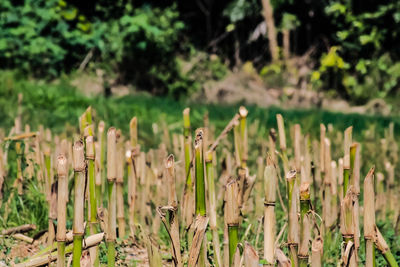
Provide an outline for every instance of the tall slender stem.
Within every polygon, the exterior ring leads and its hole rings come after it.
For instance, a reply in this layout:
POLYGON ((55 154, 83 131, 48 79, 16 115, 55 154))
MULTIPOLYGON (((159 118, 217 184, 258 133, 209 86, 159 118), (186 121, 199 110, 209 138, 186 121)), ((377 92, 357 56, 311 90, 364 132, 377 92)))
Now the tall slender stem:
POLYGON ((117 173, 116 166, 117 160, 116 137, 116 130, 114 127, 110 127, 107 133, 107 166, 108 192, 108 231, 106 236, 106 240, 108 247, 108 256, 107 254, 108 262, 108 267, 115 266, 115 252, 116 230, 116 181, 117 173))
POLYGON ((202 130, 199 130, 196 135, 195 144, 195 179, 196 183, 195 206, 195 211, 197 215, 206 216, 206 204, 205 191, 204 168, 203 147, 202 142, 203 134, 202 130))
POLYGON ((73 233, 73 267, 77 267, 80 266, 80 260, 82 252, 82 241, 84 233, 84 198, 85 178, 86 165, 84 159, 84 144, 80 141, 76 141, 73 148, 74 172, 75 179, 74 186, 74 210, 73 233))

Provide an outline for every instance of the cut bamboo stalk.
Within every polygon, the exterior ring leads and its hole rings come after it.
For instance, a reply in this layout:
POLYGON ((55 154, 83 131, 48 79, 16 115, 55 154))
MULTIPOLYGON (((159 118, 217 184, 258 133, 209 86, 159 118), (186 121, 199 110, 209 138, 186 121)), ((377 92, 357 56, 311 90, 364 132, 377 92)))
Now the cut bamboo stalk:
POLYGON ((311 148, 310 137, 308 133, 304 138, 304 160, 302 161, 305 171, 304 177, 305 177, 307 182, 312 183, 311 166, 312 166, 311 155, 311 148))
POLYGON ((297 173, 294 169, 286 174, 287 187, 288 191, 288 201, 289 221, 288 244, 290 252, 290 257, 292 266, 298 266, 297 256, 297 252, 299 240, 299 225, 297 213, 297 194, 296 181, 295 183, 297 173))
MULTIPOLYGON (((196 136, 194 145, 195 153, 195 212, 197 216, 201 216, 206 217, 206 204, 205 185, 204 168, 203 145, 203 132, 201 128, 196 131, 196 136)), ((205 257, 203 257, 206 248, 202 245, 199 259, 198 264, 199 267, 205 266, 205 257)))
POLYGON ((280 148, 282 155, 282 159, 284 168, 284 172, 285 174, 289 172, 289 168, 287 155, 286 148, 286 138, 285 133, 284 122, 283 118, 281 114, 277 114, 276 116, 278 128, 279 138, 280 148))
POLYGON ((129 225, 131 236, 133 239, 135 235, 135 211, 136 201, 137 179, 139 173, 138 168, 139 167, 138 160, 140 153, 138 148, 137 125, 137 118, 133 117, 130 122, 130 145, 132 148, 128 162, 128 172, 129 186, 128 193, 129 215, 129 225))
POLYGON ((183 125, 184 145, 184 149, 185 175, 186 179, 182 201, 182 217, 183 227, 185 228, 190 226, 192 222, 194 213, 193 206, 194 199, 193 188, 191 167, 192 149, 192 141, 190 121, 190 108, 185 108, 183 112, 183 125))
POLYGON ((273 163, 277 164, 276 153, 276 130, 273 128, 271 128, 269 132, 268 139, 269 139, 268 143, 268 147, 269 153, 273 163))
POLYGON ((376 175, 376 198, 375 209, 378 213, 378 218, 380 219, 384 219, 385 215, 385 210, 386 198, 384 184, 384 177, 383 173, 379 172, 376 175))
POLYGON ((192 267, 199 266, 200 257, 201 253, 201 248, 204 247, 204 242, 205 232, 208 224, 209 218, 205 216, 197 215, 196 219, 194 221, 194 233, 193 240, 191 244, 189 252, 188 267, 192 267))
POLYGON ((97 208, 103 208, 102 195, 102 178, 101 159, 101 148, 100 141, 97 142, 95 142, 95 155, 97 155, 97 157, 95 157, 95 193, 97 204, 96 202, 97 208))
POLYGON ((108 192, 108 231, 106 234, 106 240, 108 248, 108 256, 107 254, 108 262, 108 266, 111 267, 115 266, 115 252, 116 230, 116 186, 115 186, 117 174, 116 165, 117 156, 116 139, 116 130, 114 127, 110 127, 107 133, 107 166, 108 192))
POLYGON ((300 174, 301 170, 301 138, 301 128, 299 124, 295 124, 294 127, 294 148, 295 164, 295 168, 298 174, 300 174))
POLYGON ((375 204, 374 181, 374 167, 372 167, 368 173, 364 180, 364 235, 366 250, 366 267, 376 267, 375 254, 375 248, 373 243, 376 234, 375 231, 375 204))
POLYGON ((336 161, 331 161, 331 202, 332 220, 332 224, 336 225, 339 214, 338 204, 338 200, 337 193, 338 195, 337 182, 337 166, 336 161))
POLYGON ((4 235, 10 235, 18 233, 23 233, 31 231, 36 229, 36 225, 32 224, 25 224, 23 225, 6 229, 2 230, 1 234, 4 235))
MULTIPOLYGON (((259 156, 256 161, 257 167, 257 177, 255 183, 255 193, 257 196, 262 195, 264 190, 263 186, 264 176, 264 168, 265 170, 264 162, 264 158, 260 156, 259 156)), ((255 200, 255 215, 257 219, 262 218, 263 216, 264 210, 264 206, 262 202, 260 201, 255 200)), ((255 245, 255 249, 258 250, 257 245, 255 245)))
POLYGON ((65 267, 65 252, 66 230, 66 200, 68 196, 68 164, 67 159, 64 154, 60 154, 57 160, 58 188, 57 211, 58 212, 57 217, 57 234, 56 238, 58 242, 58 250, 57 263, 57 267, 65 267))
POLYGON ((167 209, 169 214, 169 230, 164 215, 162 218, 164 224, 170 236, 172 244, 172 253, 174 262, 174 266, 179 266, 177 267, 183 266, 183 263, 180 248, 179 225, 177 216, 178 206, 176 192, 176 183, 174 161, 174 156, 170 155, 167 159, 165 165, 166 170, 165 173, 168 190, 168 205, 167 209))
POLYGON ((339 158, 338 163, 339 166, 338 171, 338 191, 340 203, 342 202, 344 196, 343 191, 344 193, 343 184, 344 180, 343 173, 343 158, 339 158))
POLYGON ((321 236, 318 236, 313 240, 312 245, 311 266, 314 267, 321 267, 322 265, 323 247, 323 240, 321 236))
MULTIPOLYGON (((28 236, 18 233, 16 234, 10 235, 15 239, 17 239, 25 242, 29 244, 32 244, 34 241, 34 239, 28 236)), ((4 238, 4 236, 0 236, 2 238, 4 238)))
POLYGON ((239 109, 239 113, 240 117, 239 121, 240 129, 240 164, 241 168, 246 168, 247 166, 248 152, 248 143, 247 122, 247 117, 248 113, 247 109, 243 106, 242 105, 239 109))
POLYGON ((356 256, 354 252, 355 249, 354 244, 354 232, 355 234, 354 225, 354 220, 353 216, 354 214, 354 195, 353 191, 352 186, 350 186, 341 204, 341 225, 340 229, 343 237, 344 243, 343 242, 344 248, 344 253, 342 256, 343 263, 351 267, 357 266, 356 256))
POLYGON ((97 137, 98 139, 98 143, 100 147, 99 149, 100 153, 95 153, 98 155, 99 163, 99 172, 100 184, 96 179, 96 190, 101 192, 99 197, 98 199, 99 203, 98 207, 102 207, 103 205, 103 191, 105 187, 104 183, 105 183, 105 170, 106 148, 106 144, 105 127, 105 123, 104 121, 100 121, 98 125, 98 133, 97 137))
MULTIPOLYGON (((28 259, 28 260, 22 263, 16 264, 15 267, 34 267, 43 266, 49 264, 54 261, 57 260, 57 251, 53 252, 54 253, 44 255, 40 257, 28 259)), ((94 246, 96 246, 101 242, 104 237, 104 233, 99 233, 95 235, 93 235, 88 237, 83 240, 81 245, 82 249, 88 249, 94 246)), ((65 248, 65 255, 73 253, 73 245, 71 244, 65 248)))
MULTIPOLYGON (((95 151, 94 140, 93 136, 89 135, 86 139, 86 158, 88 166, 87 173, 88 177, 89 191, 89 206, 88 204, 89 212, 88 220, 89 222, 89 230, 91 235, 97 234, 98 230, 97 229, 98 225, 97 216, 97 207, 96 192, 95 169, 95 151)), ((91 261, 95 267, 99 266, 99 251, 97 247, 89 249, 91 261)))
POLYGON ((22 164, 22 160, 23 152, 21 148, 21 142, 16 142, 15 147, 16 152, 17 156, 17 175, 16 179, 17 181, 17 185, 18 195, 23 195, 23 183, 22 164))
POLYGON ((239 218, 240 212, 238 200, 239 188, 238 182, 234 179, 230 179, 226 185, 225 198, 225 209, 226 223, 228 227, 229 247, 229 266, 232 266, 233 257, 236 250, 236 247, 238 243, 238 238, 239 218))
POLYGON ((228 226, 226 223, 226 216, 227 212, 226 211, 226 206, 224 209, 224 231, 223 248, 223 266, 229 266, 229 245, 229 241, 228 226))
POLYGON ((353 188, 354 198, 353 200, 354 204, 353 215, 354 221, 353 219, 354 225, 354 241, 355 249, 354 253, 358 262, 358 250, 360 246, 360 241, 359 218, 359 204, 358 199, 360 192, 360 183, 359 185, 360 177, 360 151, 359 153, 360 147, 358 143, 353 143, 350 148, 350 184, 353 188))
POLYGON ((259 265, 259 257, 256 250, 247 242, 245 242, 244 253, 244 265, 247 267, 258 267, 259 265))
POLYGON ((274 266, 275 262, 274 253, 275 255, 275 239, 276 231, 275 227, 276 222, 275 215, 275 208, 277 180, 277 175, 271 158, 269 156, 267 160, 267 165, 264 171, 264 190, 265 194, 264 209, 264 258, 267 262, 267 266, 274 266))
POLYGON ((217 213, 216 215, 217 208, 214 177, 215 172, 213 164, 213 151, 206 151, 206 170, 208 190, 209 203, 209 207, 210 221, 209 221, 211 232, 212 230, 212 235, 214 254, 215 266, 222 266, 220 251, 220 245, 218 233, 217 220, 217 213))
POLYGON ((124 203, 123 191, 124 183, 124 173, 125 157, 123 147, 123 143, 120 137, 117 143, 117 160, 116 173, 117 171, 116 180, 116 197, 117 207, 116 205, 117 210, 118 232, 118 237, 122 239, 125 237, 125 226, 124 203))
POLYGON ((80 267, 80 260, 82 252, 82 243, 84 232, 84 203, 85 173, 86 167, 84 159, 84 144, 80 141, 76 141, 73 148, 74 172, 75 177, 74 188, 74 209, 73 232, 73 267, 80 267))
POLYGON ((330 142, 328 138, 325 138, 324 145, 325 143, 325 147, 324 152, 325 152, 324 161, 324 169, 325 167, 324 175, 325 175, 323 184, 324 188, 323 211, 323 218, 324 222, 325 232, 330 235, 331 232, 330 229, 334 223, 332 215, 332 194, 331 183, 332 185, 331 179, 332 181, 331 174, 332 174, 331 167, 331 153, 330 142))
POLYGON ((349 184, 350 180, 350 148, 352 141, 352 125, 345 130, 344 135, 344 148, 343 167, 343 195, 345 196, 348 189, 349 184))
POLYGON ((311 239, 311 221, 309 217, 310 205, 311 204, 310 199, 310 186, 308 182, 304 182, 300 188, 300 240, 298 254, 298 261, 300 267, 304 267, 308 266, 309 250, 309 243, 311 239))
POLYGON ((195 153, 195 188, 196 186, 195 202, 196 208, 195 206, 196 215, 206 216, 206 209, 205 188, 204 169, 203 148, 202 144, 203 140, 203 130, 199 129, 196 134, 195 145, 194 143, 195 153))
POLYGON ((324 124, 320 124, 320 162, 319 160, 320 166, 320 170, 323 174, 325 171, 325 144, 326 128, 324 124))

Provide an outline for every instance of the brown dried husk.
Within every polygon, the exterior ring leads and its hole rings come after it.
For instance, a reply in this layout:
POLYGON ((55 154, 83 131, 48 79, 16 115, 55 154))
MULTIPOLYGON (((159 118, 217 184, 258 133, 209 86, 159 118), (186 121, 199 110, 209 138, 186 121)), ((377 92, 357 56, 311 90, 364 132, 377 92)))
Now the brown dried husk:
POLYGON ((387 243, 381 233, 379 229, 375 226, 376 235, 375 240, 375 244, 379 251, 381 251, 382 254, 385 254, 388 250, 389 252, 389 247, 387 243))
POLYGON ((289 267, 291 266, 291 262, 287 256, 284 253, 281 249, 277 248, 275 250, 275 256, 277 260, 278 266, 283 267, 289 267))
POLYGON ((259 265, 259 257, 255 249, 247 242, 245 242, 244 253, 244 265, 247 267, 258 267, 259 265))
POLYGON ((354 236, 355 230, 354 232, 353 211, 354 205, 353 198, 353 194, 352 187, 351 185, 345 196, 341 204, 341 225, 340 229, 343 236, 354 236))

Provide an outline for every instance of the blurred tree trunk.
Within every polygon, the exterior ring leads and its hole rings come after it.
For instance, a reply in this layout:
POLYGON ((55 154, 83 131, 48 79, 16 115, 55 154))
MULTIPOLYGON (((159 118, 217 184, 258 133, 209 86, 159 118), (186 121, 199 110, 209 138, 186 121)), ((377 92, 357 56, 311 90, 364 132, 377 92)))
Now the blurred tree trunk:
POLYGON ((288 29, 283 29, 282 33, 283 35, 283 56, 286 63, 287 63, 289 58, 290 58, 290 30, 288 29))
POLYGON ((267 33, 269 41, 269 47, 271 55, 272 61, 274 61, 278 60, 279 56, 277 41, 275 23, 274 25, 273 9, 271 5, 270 0, 262 0, 263 9, 263 13, 265 20, 267 28, 267 33))

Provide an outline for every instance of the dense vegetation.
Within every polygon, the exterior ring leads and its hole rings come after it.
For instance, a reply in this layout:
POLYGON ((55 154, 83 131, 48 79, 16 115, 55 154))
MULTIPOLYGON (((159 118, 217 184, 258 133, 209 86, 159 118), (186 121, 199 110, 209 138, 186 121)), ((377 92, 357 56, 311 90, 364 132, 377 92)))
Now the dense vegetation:
MULTIPOLYGON (((244 62, 250 61, 263 76, 269 72, 278 76, 296 71, 288 63, 288 59, 310 52, 311 58, 307 64, 313 69, 306 78, 315 90, 326 90, 335 95, 339 95, 358 103, 363 103, 369 99, 397 96, 400 73, 399 52, 397 45, 399 39, 400 5, 394 1, 310 1, 306 3, 289 0, 277 0, 271 1, 279 55, 278 60, 271 60, 270 41, 266 36, 263 1, 226 0, 222 1, 207 0, 187 1, 132 1, 126 0, 110 1, 38 0, 4 1, 0 2, 0 68, 16 69, 30 76, 51 78, 80 69, 87 68, 91 71, 101 68, 118 83, 129 83, 152 93, 177 97, 200 90, 204 79, 221 79, 228 68, 235 69, 244 62), (204 69, 212 70, 210 77, 203 77, 204 69), (289 36, 289 42, 284 44, 284 36, 289 36)), ((266 86, 274 86, 269 78, 266 86)))

